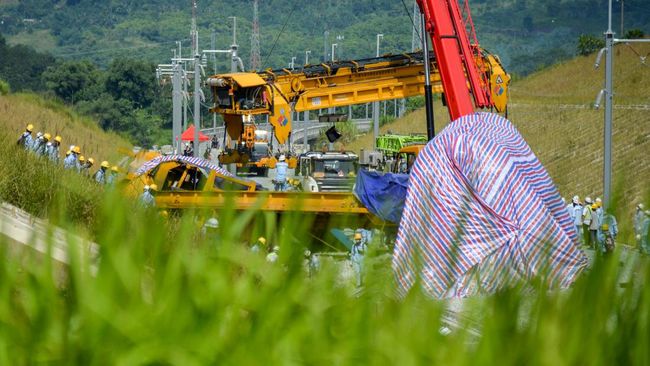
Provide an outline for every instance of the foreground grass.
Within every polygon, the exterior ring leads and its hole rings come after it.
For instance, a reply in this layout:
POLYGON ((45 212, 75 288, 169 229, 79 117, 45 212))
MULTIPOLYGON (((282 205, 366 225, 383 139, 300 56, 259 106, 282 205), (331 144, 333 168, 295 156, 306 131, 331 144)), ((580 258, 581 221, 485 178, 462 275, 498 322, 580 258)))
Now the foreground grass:
POLYGON ((650 289, 645 281, 650 273, 645 260, 631 264, 637 273, 623 289, 617 283, 620 268, 616 259, 600 262, 569 291, 560 293, 539 291, 539 295, 523 295, 515 290, 466 302, 460 328, 445 337, 438 332, 446 303, 423 299, 417 291, 402 301, 393 298, 388 264, 381 261, 368 273, 366 290, 359 296, 353 295, 348 286, 337 285, 338 267, 325 264, 319 275, 307 280, 300 264, 305 241, 291 238, 305 238, 310 225, 301 215, 283 217, 274 233, 268 237, 281 246, 280 265, 272 266, 242 245, 252 236, 250 224, 255 215, 220 212, 221 240, 206 240, 198 234, 194 215, 165 219, 155 213, 138 212, 115 196, 103 201, 97 242, 102 246, 95 276, 88 266, 74 260, 65 275, 57 274, 48 258, 36 258, 27 254, 16 257, 0 244, 0 364, 47 364, 122 365, 145 364, 200 365, 211 364, 452 364, 457 365, 480 364, 586 364, 649 364, 650 289))

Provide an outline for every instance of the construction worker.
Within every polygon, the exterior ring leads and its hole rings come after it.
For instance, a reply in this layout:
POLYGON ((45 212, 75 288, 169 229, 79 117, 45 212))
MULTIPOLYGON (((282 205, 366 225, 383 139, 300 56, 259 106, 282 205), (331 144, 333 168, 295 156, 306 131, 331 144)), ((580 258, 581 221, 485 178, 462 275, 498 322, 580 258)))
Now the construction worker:
POLYGON ((77 168, 77 172, 81 174, 86 173, 88 173, 84 171, 86 166, 86 160, 84 156, 82 155, 80 155, 78 161, 79 163, 77 168))
POLYGON ((640 250, 641 241, 640 243, 641 238, 641 234, 645 215, 644 212, 644 205, 640 202, 636 207, 636 211, 634 217, 634 230, 636 241, 637 246, 640 250))
POLYGON ((275 191, 286 191, 286 184, 288 168, 288 164, 286 162, 286 158, 284 154, 281 154, 276 165, 276 176, 274 182, 275 187, 275 191))
POLYGON ((51 135, 48 133, 44 133, 40 144, 35 150, 35 151, 38 156, 46 156, 47 154, 47 144, 50 143, 51 135))
POLYGON ((94 164, 94 160, 93 158, 83 159, 83 161, 81 156, 79 159, 80 164, 80 168, 79 173, 87 177, 90 177, 90 170, 94 164))
POLYGON ((363 236, 361 232, 357 231, 354 235, 354 242, 351 248, 351 260, 356 274, 357 280, 356 284, 359 288, 363 283, 363 262, 366 249, 366 245, 363 240, 363 236))
POLYGON ((598 249, 598 233, 600 229, 601 223, 601 217, 598 213, 599 204, 595 201, 591 206, 592 212, 591 221, 589 225, 589 236, 590 244, 594 249, 598 249))
POLYGON ((275 263, 278 261, 279 257, 279 253, 280 247, 278 246, 274 246, 272 250, 266 257, 266 261, 270 263, 275 263))
POLYGON ((111 170, 107 177, 106 181, 108 186, 114 186, 115 182, 116 182, 119 169, 117 166, 113 166, 112 165, 111 170))
POLYGON ((582 211, 581 217, 582 221, 583 243, 591 248, 592 244, 590 237, 590 225, 592 220, 593 212, 591 207, 593 203, 590 197, 585 197, 585 204, 582 211))
POLYGON ((42 145, 44 147, 46 143, 45 138, 44 140, 44 135, 42 132, 38 132, 31 146, 31 151, 37 153, 38 155, 38 151, 41 149, 42 145))
POLYGON ((93 179, 98 183, 103 185, 106 184, 106 171, 110 166, 108 162, 109 161, 103 161, 100 165, 100 167, 97 171, 93 176, 93 179))
POLYGON ((608 213, 603 213, 602 220, 600 224, 600 229, 598 233, 598 239, 602 250, 605 248, 605 237, 607 233, 614 240, 616 239, 618 232, 617 220, 612 214, 608 213))
POLYGON ((219 236, 218 232, 219 230, 219 220, 215 217, 210 217, 204 224, 201 231, 204 238, 209 241, 214 241, 218 240, 219 236))
POLYGON ((29 123, 26 127, 25 131, 19 138, 17 142, 17 145, 24 147, 26 150, 30 149, 33 143, 32 130, 33 132, 33 125, 29 123))
POLYGON ((267 242, 265 238, 266 237, 259 237, 255 244, 251 247, 251 251, 255 253, 265 252, 267 247, 266 246, 267 242))
POLYGON ((140 196, 139 201, 140 205, 145 208, 150 208, 155 206, 155 198, 152 193, 153 190, 152 185, 155 189, 156 188, 153 184, 151 185, 145 185, 143 191, 142 195, 140 196))
POLYGON ((69 155, 64 159, 64 168, 67 169, 74 169, 78 170, 79 168, 79 164, 78 157, 80 156, 81 152, 80 147, 78 146, 73 146, 75 145, 71 146, 71 147, 69 155))
POLYGON ((575 195, 572 199, 572 201, 568 207, 569 213, 573 221, 574 226, 579 240, 583 242, 582 231, 582 214, 583 208, 580 203, 579 196, 575 195))
POLYGON ((62 141, 62 137, 57 135, 54 139, 53 141, 49 142, 47 146, 46 153, 49 159, 54 163, 58 163, 59 161, 59 148, 62 141))
POLYGON ((650 210, 646 210, 643 214, 644 214, 643 219, 639 233, 637 235, 637 239, 639 242, 639 249, 641 253, 646 254, 650 254, 650 210))

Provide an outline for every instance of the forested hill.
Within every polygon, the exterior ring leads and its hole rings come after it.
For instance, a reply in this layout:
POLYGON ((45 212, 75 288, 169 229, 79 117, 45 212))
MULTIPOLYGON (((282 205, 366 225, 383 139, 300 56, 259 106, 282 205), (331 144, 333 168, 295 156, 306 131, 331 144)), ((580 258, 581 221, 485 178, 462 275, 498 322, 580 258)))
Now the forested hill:
MULTIPOLYGON (((65 59, 88 59, 106 67, 116 57, 140 58, 155 63, 167 62, 177 40, 182 40, 185 51, 189 50, 189 33, 191 18, 191 0, 0 0, 0 31, 11 44, 23 43, 65 59)), ((264 68, 286 66, 294 56, 297 63, 304 62, 305 50, 310 50, 312 57, 322 57, 332 43, 338 43, 337 54, 340 58, 368 57, 375 54, 376 34, 381 33, 385 35, 381 45, 381 53, 409 51, 411 47, 411 21, 408 13, 413 11, 413 0, 331 0, 309 1, 283 0, 260 0, 261 54, 264 68), (325 31, 330 32, 326 40, 325 31)), ((470 0, 480 42, 484 47, 500 56, 511 73, 523 74, 575 55, 579 34, 593 34, 600 37, 607 25, 607 0, 470 0)), ((198 1, 198 20, 201 48, 210 49, 213 31, 217 49, 227 48, 232 43, 232 16, 237 17, 237 38, 242 58, 248 67, 251 44, 252 0, 224 1, 198 1)), ((646 0, 625 0, 625 29, 640 29, 650 34, 650 2, 646 0)), ((614 31, 620 30, 620 2, 614 6, 614 31)), ((227 63, 223 59, 218 66, 225 69, 227 63)))

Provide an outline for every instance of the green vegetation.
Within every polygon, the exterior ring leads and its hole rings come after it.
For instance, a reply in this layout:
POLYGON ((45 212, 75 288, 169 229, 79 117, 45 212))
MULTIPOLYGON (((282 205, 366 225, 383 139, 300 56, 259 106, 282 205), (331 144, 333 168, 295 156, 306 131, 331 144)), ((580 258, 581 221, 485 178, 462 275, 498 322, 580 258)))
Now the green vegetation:
POLYGON ((353 295, 352 288, 338 281, 339 267, 326 260, 319 275, 307 280, 302 268, 302 249, 311 223, 301 215, 287 215, 278 223, 281 230, 268 237, 281 247, 280 261, 275 267, 245 248, 252 214, 235 215, 230 211, 220 212, 221 240, 207 240, 197 233, 197 226, 190 212, 180 220, 172 219, 172 234, 162 230, 164 218, 154 214, 135 211, 116 196, 109 196, 99 210, 97 242, 102 246, 96 270, 76 260, 76 252, 71 251, 72 264, 65 270, 57 267, 47 258, 9 251, 4 243, 0 243, 0 364, 74 364, 95 365, 169 364, 180 365, 233 364, 337 364, 341 365, 378 364, 445 364, 454 365, 487 364, 511 365, 532 364, 576 365, 647 364, 650 360, 650 289, 645 282, 650 274, 647 259, 628 264, 635 274, 620 288, 617 279, 627 267, 620 267, 616 257, 599 263, 567 292, 548 292, 539 287, 536 292, 505 291, 497 295, 465 300, 458 328, 445 337, 439 333, 447 303, 423 298, 417 290, 404 300, 393 299, 389 262, 371 254, 367 285, 362 295, 353 295))
MULTIPOLYGON (((139 58, 155 63, 168 62, 176 41, 183 41, 185 56, 191 42, 188 38, 191 19, 191 2, 172 1, 83 0, 77 1, 24 0, 18 2, 0 3, 1 16, 0 32, 8 36, 12 43, 29 41, 40 50, 47 50, 64 59, 88 58, 103 66, 108 66, 114 58, 131 58, 135 52, 139 58)), ((343 59, 375 56, 376 34, 383 33, 385 37, 381 44, 381 52, 403 52, 411 49, 412 1, 374 0, 332 0, 321 2, 276 1, 260 1, 261 52, 263 67, 283 67, 295 56, 300 63, 306 50, 312 50, 312 60, 322 57, 331 43, 338 43, 337 55, 343 59), (329 39, 324 39, 324 31, 329 31, 329 39), (341 34, 345 39, 336 39, 341 34)), ((578 0, 570 1, 540 0, 528 1, 524 0, 504 1, 470 0, 479 40, 484 47, 499 55, 511 72, 523 75, 575 55, 577 38, 581 34, 602 34, 607 24, 607 0, 578 0)), ((201 48, 210 49, 213 30, 217 49, 229 48, 232 39, 230 15, 237 17, 240 54, 248 66, 251 43, 252 1, 220 2, 198 2, 197 14, 201 48)), ((646 14, 650 13, 650 4, 644 0, 626 0, 625 5, 625 28, 649 31, 650 23, 646 14)), ((620 2, 614 5, 614 27, 619 30, 620 2)), ((226 71, 228 62, 225 57, 218 60, 219 71, 226 71)))

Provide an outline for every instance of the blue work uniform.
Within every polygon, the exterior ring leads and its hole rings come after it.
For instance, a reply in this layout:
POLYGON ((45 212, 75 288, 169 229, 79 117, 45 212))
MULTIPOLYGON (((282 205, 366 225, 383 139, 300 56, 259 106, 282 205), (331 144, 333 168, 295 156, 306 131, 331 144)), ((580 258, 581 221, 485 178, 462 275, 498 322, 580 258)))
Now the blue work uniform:
POLYGON ((275 190, 276 191, 285 191, 286 189, 286 181, 288 169, 288 165, 286 162, 282 161, 277 163, 276 166, 275 190))
POLYGON ((18 145, 22 145, 25 149, 30 149, 33 143, 33 138, 31 132, 25 131, 21 136, 18 141, 18 145))
POLYGON ((641 252, 646 254, 650 254, 650 240, 649 236, 650 226, 650 217, 645 217, 642 224, 641 229, 640 235, 641 239, 640 240, 640 248, 639 248, 641 252))
POLYGON ((360 242, 356 242, 352 245, 351 252, 351 257, 352 263, 356 273, 357 279, 357 286, 361 286, 363 282, 363 270, 364 272, 363 262, 366 249, 366 245, 362 239, 360 242))
POLYGON ((32 151, 36 153, 38 155, 43 155, 44 153, 46 143, 44 137, 40 137, 35 140, 34 141, 32 145, 32 151))
POLYGON ((573 212, 572 216, 574 225, 579 239, 582 243, 582 218, 583 206, 579 204, 573 204, 573 212))
POLYGON ((109 186, 113 186, 115 182, 116 178, 116 174, 112 172, 110 173, 109 173, 106 179, 106 184, 109 186))
POLYGON ((608 225, 607 233, 615 240, 617 236, 618 232, 617 219, 611 214, 603 214, 602 219, 600 223, 600 228, 598 232, 598 240, 601 248, 604 252, 605 237, 605 233, 602 229, 603 225, 608 225))
POLYGON ((58 163, 60 158, 59 155, 59 146, 57 145, 52 144, 48 146, 48 149, 47 154, 51 162, 58 163))
POLYGON ((146 191, 144 192, 143 192, 139 199, 140 205, 145 208, 155 207, 155 198, 151 193, 150 191, 146 191))
POLYGON ((96 182, 103 185, 104 184, 106 183, 106 170, 104 167, 100 167, 100 169, 95 173, 93 177, 96 182))
POLYGON ((64 168, 67 169, 77 169, 78 165, 79 165, 77 157, 78 156, 74 153, 70 153, 64 160, 64 168))

